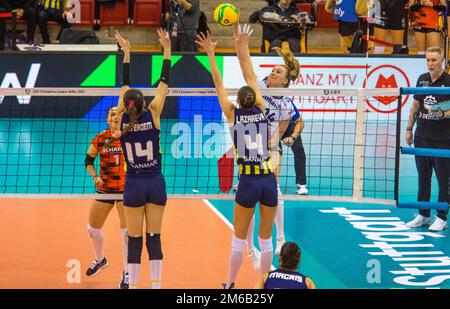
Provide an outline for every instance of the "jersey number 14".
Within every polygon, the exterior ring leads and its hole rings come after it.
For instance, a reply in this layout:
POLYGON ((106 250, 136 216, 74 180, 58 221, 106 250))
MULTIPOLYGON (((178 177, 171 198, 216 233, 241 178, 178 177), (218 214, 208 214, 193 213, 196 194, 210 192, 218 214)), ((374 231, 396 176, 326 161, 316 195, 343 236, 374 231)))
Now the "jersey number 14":
POLYGON ((142 157, 146 157, 147 161, 148 162, 153 160, 153 145, 151 141, 149 139, 146 144, 146 148, 142 148, 142 144, 138 142, 134 143, 135 144, 125 143, 127 154, 128 161, 131 163, 135 163, 134 160, 136 154, 136 158, 142 157), (133 150, 134 147, 134 152, 133 150))

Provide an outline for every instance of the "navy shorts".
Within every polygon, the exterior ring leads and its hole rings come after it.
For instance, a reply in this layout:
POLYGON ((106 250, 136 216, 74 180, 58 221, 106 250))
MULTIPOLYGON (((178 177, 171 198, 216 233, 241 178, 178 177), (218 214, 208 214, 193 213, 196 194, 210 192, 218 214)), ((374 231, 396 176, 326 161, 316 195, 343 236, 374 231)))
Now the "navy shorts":
POLYGON ((258 201, 266 206, 272 207, 276 207, 278 203, 278 195, 276 178, 274 174, 250 175, 242 174, 239 179, 238 189, 235 197, 235 201, 242 206, 248 208, 254 208, 258 201))
POLYGON ((150 203, 162 206, 165 206, 167 201, 166 186, 163 174, 159 173, 157 174, 148 174, 130 175, 126 175, 124 190, 124 206, 129 207, 139 207, 150 203))

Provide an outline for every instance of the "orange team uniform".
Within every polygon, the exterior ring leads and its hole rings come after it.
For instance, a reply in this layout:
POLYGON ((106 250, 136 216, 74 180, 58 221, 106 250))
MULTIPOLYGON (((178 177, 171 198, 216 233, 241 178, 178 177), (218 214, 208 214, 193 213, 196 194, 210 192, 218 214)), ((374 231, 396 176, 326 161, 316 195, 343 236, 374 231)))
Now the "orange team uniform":
POLYGON ((114 139, 108 148, 104 148, 104 145, 108 139, 113 138, 109 129, 108 129, 95 136, 91 143, 100 155, 100 176, 104 183, 102 186, 97 187, 98 190, 109 193, 118 193, 123 191, 125 176, 125 164, 123 156, 123 153, 119 139, 114 139))
MULTIPOLYGON (((434 8, 425 6, 422 6, 419 10, 413 13, 413 28, 419 28, 432 29, 438 31, 442 30, 442 24, 441 26, 439 20, 442 13, 434 8)), ((440 4, 440 0, 430 0, 436 5, 440 4)))

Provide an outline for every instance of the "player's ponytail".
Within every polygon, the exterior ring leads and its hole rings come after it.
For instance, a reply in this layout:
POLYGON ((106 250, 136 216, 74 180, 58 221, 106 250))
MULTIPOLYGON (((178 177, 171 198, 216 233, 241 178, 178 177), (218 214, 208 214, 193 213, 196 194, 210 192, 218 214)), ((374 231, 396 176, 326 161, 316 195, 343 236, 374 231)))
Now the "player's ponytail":
POLYGON ((130 118, 130 122, 126 128, 122 131, 122 135, 124 135, 131 131, 134 125, 138 123, 138 119, 144 108, 144 98, 143 94, 140 90, 134 89, 130 89, 124 94, 124 98, 123 98, 127 114, 128 114, 130 118))
MULTIPOLYGON (((287 74, 286 78, 290 81, 294 81, 297 79, 300 72, 300 64, 299 62, 291 52, 290 50, 286 49, 274 48, 275 51, 282 57, 285 64, 285 66, 287 70, 287 74)), ((288 87, 288 85, 285 86, 288 87)))
POLYGON ((240 88, 238 92, 238 96, 237 100, 241 108, 248 109, 252 108, 255 103, 256 99, 256 94, 254 90, 250 87, 248 86, 244 86, 240 88))

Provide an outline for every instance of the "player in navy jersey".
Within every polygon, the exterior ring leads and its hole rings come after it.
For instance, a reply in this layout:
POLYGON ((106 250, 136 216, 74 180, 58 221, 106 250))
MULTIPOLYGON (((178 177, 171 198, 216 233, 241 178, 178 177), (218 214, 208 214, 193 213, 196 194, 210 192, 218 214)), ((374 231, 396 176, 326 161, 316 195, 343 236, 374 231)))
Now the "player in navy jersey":
MULTIPOLYGON (((273 137, 278 136, 283 143, 291 148, 294 154, 294 164, 296 176, 297 194, 305 195, 309 193, 306 187, 306 157, 300 134, 304 128, 304 123, 291 99, 286 96, 264 96, 265 108, 265 112, 270 122, 269 123, 270 132, 273 137)), ((290 51, 276 50, 283 59, 285 65, 276 65, 268 76, 258 83, 259 88, 288 88, 290 81, 296 80, 299 74, 300 66, 298 61, 290 51)), ((279 254, 281 247, 285 243, 284 222, 284 201, 279 199, 275 221, 276 227, 276 248, 275 253, 279 254)), ((254 218, 250 224, 247 238, 248 250, 248 256, 253 262, 256 269, 258 261, 258 255, 253 245, 253 240, 254 218)), ((239 61, 242 69, 247 55, 249 53, 248 40, 234 40, 239 61)), ((282 147, 280 143, 278 149, 280 153, 272 158, 275 164, 275 171, 278 183, 281 167, 282 147)), ((235 36, 241 32, 239 24, 233 25, 233 32, 235 36)), ((252 78, 248 70, 243 70, 243 76, 246 81, 252 78)), ((252 30, 246 24, 241 30, 245 33, 251 34, 252 30)), ((251 60, 248 58, 246 66, 252 66, 251 60)), ((281 191, 278 184, 278 194, 281 195, 281 191)), ((244 37, 248 38, 248 34, 244 37)))
POLYGON ((118 108, 121 132, 114 137, 120 138, 127 169, 124 188, 124 207, 128 233, 128 257, 129 285, 130 289, 137 287, 141 262, 141 256, 143 244, 143 237, 142 232, 144 218, 146 223, 146 245, 150 261, 152 288, 160 288, 162 263, 163 256, 160 237, 163 214, 167 199, 165 182, 161 170, 161 151, 159 146, 160 124, 160 116, 164 106, 168 87, 171 63, 171 47, 169 38, 164 29, 157 29, 157 33, 164 52, 164 58, 160 82, 157 89, 157 93, 153 100, 147 105, 144 99, 143 93, 139 90, 129 88, 130 43, 117 32, 116 37, 119 44, 124 51, 123 82, 118 108))
POLYGON ((314 282, 311 279, 297 271, 301 258, 301 251, 297 244, 292 242, 286 242, 281 248, 279 260, 280 267, 276 270, 264 274, 257 284, 255 288, 260 289, 316 289, 314 282))
POLYGON ((269 149, 273 142, 270 137, 267 118, 264 113, 265 105, 257 84, 256 77, 252 67, 245 66, 244 70, 251 70, 253 78, 248 80, 248 85, 241 88, 238 93, 237 107, 230 101, 215 60, 215 49, 218 43, 213 41, 209 35, 199 34, 196 41, 207 53, 211 68, 212 76, 216 89, 220 105, 227 119, 237 155, 240 179, 235 199, 234 214, 234 233, 232 240, 227 282, 223 287, 228 288, 233 287, 242 262, 248 227, 255 210, 256 203, 260 203, 261 222, 259 230, 259 243, 261 247, 261 270, 265 272, 270 269, 273 257, 272 230, 278 199, 276 185, 276 180, 269 154, 269 149))

